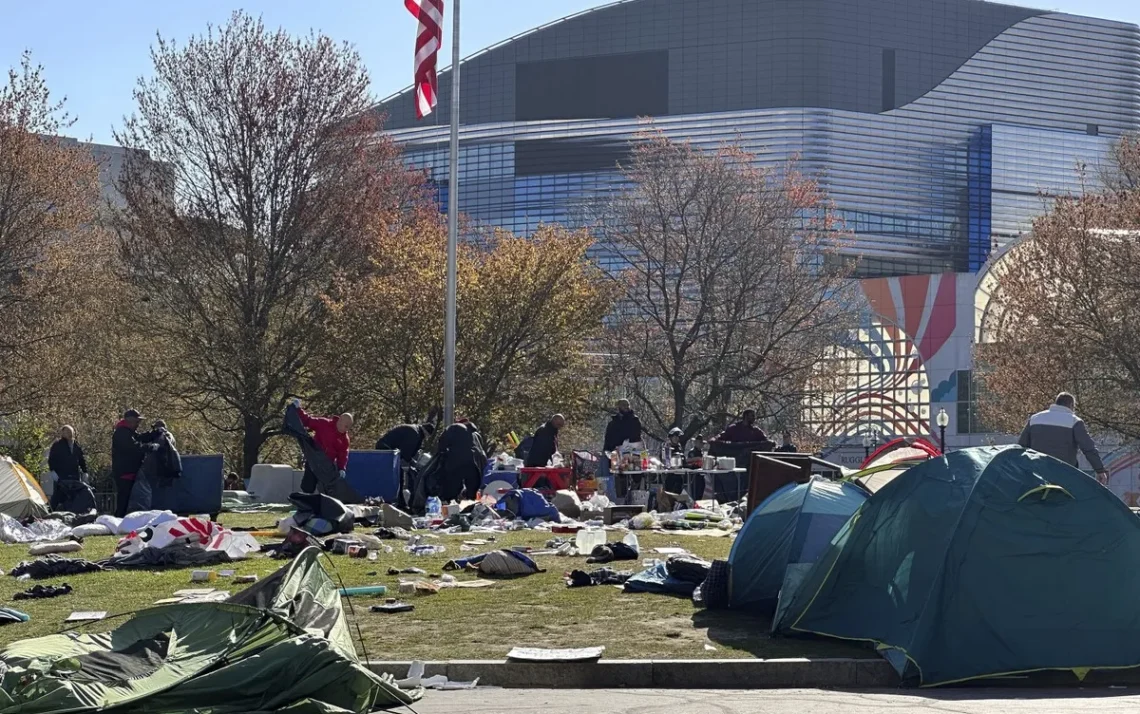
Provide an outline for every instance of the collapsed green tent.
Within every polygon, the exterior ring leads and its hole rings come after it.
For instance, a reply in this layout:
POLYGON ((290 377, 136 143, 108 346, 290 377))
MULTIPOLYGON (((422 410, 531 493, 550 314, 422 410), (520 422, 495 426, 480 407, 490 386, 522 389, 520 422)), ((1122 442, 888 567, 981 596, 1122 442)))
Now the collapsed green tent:
POLYGON ((1081 471, 1050 457, 1015 446, 966 449, 913 467, 888 484, 861 507, 814 566, 774 629, 782 633, 809 633, 874 643, 905 679, 930 687, 986 677, 1043 670, 1071 670, 1082 680, 1090 669, 1138 667, 1140 658, 1140 521, 1116 496, 1081 471))
POLYGON ((422 692, 402 692, 390 678, 373 674, 358 661, 336 588, 319 563, 320 549, 308 548, 284 569, 226 602, 169 605, 141 611, 117 629, 101 635, 61 634, 14 643, 1 650, 0 713, 38 714, 97 711, 109 708, 125 714, 166 714, 200 712, 215 714, 248 714, 285 711, 297 714, 360 714, 412 703, 422 692))

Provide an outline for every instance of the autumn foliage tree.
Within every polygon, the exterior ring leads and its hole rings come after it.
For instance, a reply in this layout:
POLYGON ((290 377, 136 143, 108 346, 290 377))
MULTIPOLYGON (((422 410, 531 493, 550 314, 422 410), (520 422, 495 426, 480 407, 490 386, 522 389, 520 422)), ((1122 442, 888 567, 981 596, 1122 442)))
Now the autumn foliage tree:
POLYGON ((612 276, 622 289, 618 307, 604 340, 611 391, 629 396, 649 431, 659 438, 676 425, 690 437, 752 405, 761 417, 794 420, 812 391, 819 388, 812 371, 856 323, 858 313, 850 292, 849 270, 839 258, 837 234, 830 220, 825 199, 815 183, 797 173, 793 164, 778 172, 757 167, 753 157, 735 145, 708 152, 651 133, 638 142, 625 174, 629 187, 608 204, 602 219, 605 240, 611 241, 622 268, 612 276))
POLYGON ((135 90, 136 110, 116 137, 123 146, 136 152, 126 166, 122 187, 126 205, 116 224, 137 324, 164 347, 166 358, 148 375, 219 432, 241 435, 244 469, 256 464, 262 443, 275 432, 288 397, 303 390, 315 355, 324 347, 329 295, 341 281, 355 281, 370 271, 375 239, 401 220, 401 210, 419 182, 404 169, 391 142, 378 136, 367 73, 356 51, 319 34, 296 39, 238 11, 227 24, 180 45, 160 37, 152 50, 153 78, 141 80, 135 90))
MULTIPOLYGON (((586 235, 544 225, 530 238, 495 230, 481 240, 463 242, 458 249, 456 412, 475 421, 487 434, 501 434, 510 429, 529 429, 560 410, 572 418, 583 414, 592 386, 587 361, 587 346, 599 333, 602 319, 612 307, 613 292, 607 279, 587 256, 593 241, 586 235)), ((324 402, 355 410, 365 427, 378 433, 393 423, 422 420, 439 412, 443 389, 446 228, 438 213, 430 209, 384 239, 374 261, 374 274, 348 291, 335 303, 327 355, 318 360, 314 385, 324 402), (337 352, 336 346, 349 343, 353 349, 337 352)))
POLYGON ((1045 407, 1060 390, 1075 393, 1082 416, 1095 428, 1131 439, 1140 438, 1140 287, 1140 145, 1135 137, 1125 137, 1116 147, 1103 187, 1075 196, 1059 197, 1047 213, 1034 221, 1031 233, 995 264, 996 285, 982 343, 976 348, 984 394, 981 404, 982 415, 992 428, 1017 432, 1028 415, 1045 407))
POLYGON ((72 124, 61 103, 53 100, 39 68, 26 53, 0 86, 0 414, 9 415, 30 408, 42 408, 49 399, 59 399, 84 357, 75 340, 89 326, 84 308, 91 297, 97 299, 93 253, 103 247, 96 223, 100 201, 98 167, 90 152, 58 134, 72 124))

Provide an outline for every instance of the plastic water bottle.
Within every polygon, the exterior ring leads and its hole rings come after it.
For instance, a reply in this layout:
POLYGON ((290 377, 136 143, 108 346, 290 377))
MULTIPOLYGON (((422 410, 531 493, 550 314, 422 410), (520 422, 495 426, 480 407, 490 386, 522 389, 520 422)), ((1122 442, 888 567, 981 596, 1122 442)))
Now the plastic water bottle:
POLYGON ((426 502, 426 512, 429 519, 442 518, 442 505, 441 500, 437 497, 429 497, 426 502))

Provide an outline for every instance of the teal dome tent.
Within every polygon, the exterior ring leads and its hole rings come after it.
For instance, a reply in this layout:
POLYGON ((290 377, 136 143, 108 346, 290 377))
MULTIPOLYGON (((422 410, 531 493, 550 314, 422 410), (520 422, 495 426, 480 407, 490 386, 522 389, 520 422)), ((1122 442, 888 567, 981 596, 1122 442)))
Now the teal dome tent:
POLYGON ((729 602, 731 608, 768 614, 775 610, 778 602, 787 602, 814 563, 827 549, 833 537, 868 498, 868 493, 855 485, 813 479, 807 483, 788 484, 770 495, 752 513, 736 538, 729 556, 729 602))
POLYGON ((929 687, 981 678, 1046 670, 1069 670, 1082 680, 1089 670, 1140 667, 1140 520, 1113 494, 1081 471, 1050 457, 1018 447, 986 447, 958 451, 911 468, 874 495, 848 523, 813 568, 774 626, 778 633, 808 633, 873 643, 905 678, 929 687))

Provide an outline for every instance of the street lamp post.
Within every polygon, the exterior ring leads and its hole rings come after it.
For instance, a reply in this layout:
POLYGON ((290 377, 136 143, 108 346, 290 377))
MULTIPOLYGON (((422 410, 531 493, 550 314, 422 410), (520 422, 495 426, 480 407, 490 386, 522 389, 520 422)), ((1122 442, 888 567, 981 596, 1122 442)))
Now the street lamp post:
POLYGON ((949 423, 949 418, 948 414, 944 408, 941 408, 936 417, 936 425, 938 426, 940 435, 940 449, 944 454, 946 450, 945 443, 945 433, 949 423))

